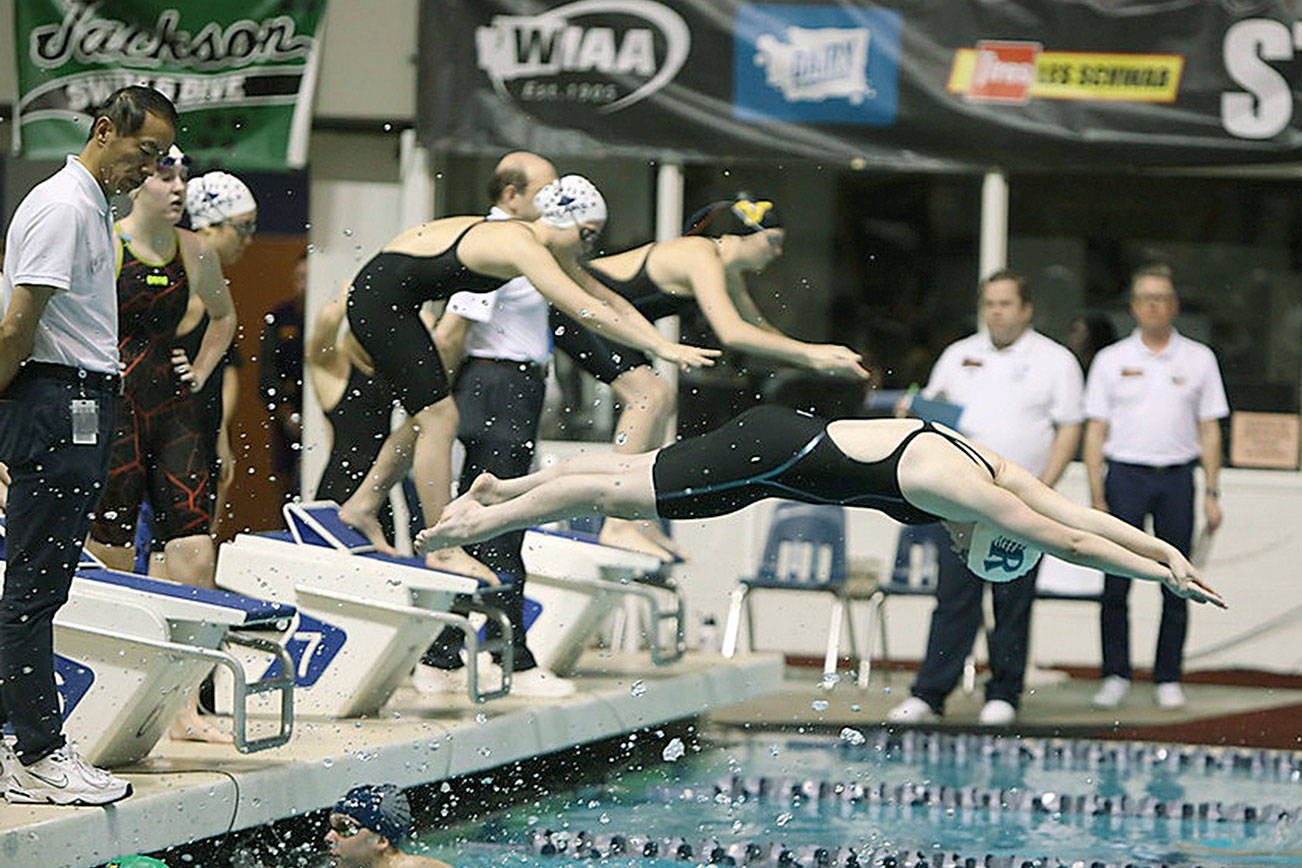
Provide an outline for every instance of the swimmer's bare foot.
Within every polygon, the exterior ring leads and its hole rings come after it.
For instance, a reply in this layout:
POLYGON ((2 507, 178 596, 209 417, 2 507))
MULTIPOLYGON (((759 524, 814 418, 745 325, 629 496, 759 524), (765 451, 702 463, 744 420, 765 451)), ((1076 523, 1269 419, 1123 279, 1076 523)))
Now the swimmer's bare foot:
POLYGON ((178 713, 169 726, 168 735, 172 740, 183 741, 192 741, 217 744, 233 744, 234 740, 230 734, 222 730, 198 713, 197 708, 192 705, 178 713))
POLYGON ((458 547, 450 547, 428 552, 425 556, 426 565, 432 568, 460 574, 480 579, 494 585, 500 584, 500 578, 486 565, 458 547))
POLYGON ((345 524, 361 532, 378 551, 390 555, 396 555, 397 551, 385 539, 384 532, 376 514, 358 510, 347 503, 340 507, 338 514, 341 521, 345 524))
POLYGON ((650 538, 638 526, 638 522, 608 517, 604 523, 598 538, 599 542, 605 545, 636 551, 651 555, 665 562, 675 562, 675 554, 650 538))

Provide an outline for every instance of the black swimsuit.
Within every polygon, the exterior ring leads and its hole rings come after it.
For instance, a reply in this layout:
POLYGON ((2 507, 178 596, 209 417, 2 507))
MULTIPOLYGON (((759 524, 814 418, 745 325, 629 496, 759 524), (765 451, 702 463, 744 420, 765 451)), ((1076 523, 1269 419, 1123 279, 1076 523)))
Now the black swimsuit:
POLYGON ((480 220, 466 227, 445 250, 431 257, 380 251, 361 268, 346 296, 349 327, 375 363, 376 370, 394 385, 397 399, 411 416, 449 395, 448 379, 431 336, 418 314, 425 301, 446 299, 458 291, 491 292, 507 281, 469 269, 457 256, 459 245, 468 232, 486 221, 480 220))
POLYGON ((733 512, 766 497, 783 497, 809 503, 873 508, 904 524, 922 524, 940 521, 940 517, 913 506, 902 494, 898 480, 898 465, 904 449, 920 434, 933 433, 945 438, 994 476, 994 468, 970 445, 927 422, 907 434, 886 458, 871 462, 857 461, 844 454, 827 433, 828 422, 781 407, 763 405, 746 412, 706 435, 685 440, 659 450, 652 473, 659 516, 677 519, 709 517, 733 512))
MULTIPOLYGON (((638 367, 651 365, 651 358, 642 352, 610 340, 585 328, 566 314, 552 307, 551 322, 555 346, 566 353, 583 369, 600 381, 608 384, 623 373, 638 367)), ((652 322, 667 316, 688 314, 696 307, 696 299, 664 292, 647 274, 647 265, 653 244, 648 249, 637 272, 630 279, 620 280, 586 263, 582 267, 601 283, 627 300, 645 317, 652 322)))

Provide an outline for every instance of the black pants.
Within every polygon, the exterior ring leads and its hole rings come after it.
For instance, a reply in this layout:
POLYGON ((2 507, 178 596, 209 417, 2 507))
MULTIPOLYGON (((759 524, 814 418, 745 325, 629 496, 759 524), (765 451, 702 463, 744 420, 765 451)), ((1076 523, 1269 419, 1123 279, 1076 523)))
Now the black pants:
MULTIPOLYGON (((1128 523, 1141 528, 1147 515, 1153 515, 1154 534, 1188 556, 1191 547, 1194 519, 1194 485, 1192 464, 1169 468, 1155 468, 1109 461, 1105 485, 1105 496, 1110 513, 1128 523)), ((1131 678, 1128 596, 1132 580, 1126 577, 1106 575, 1101 608, 1102 675, 1131 678)), ((1187 632, 1188 601, 1171 593, 1162 586, 1163 601, 1152 680, 1158 684, 1182 681, 1183 648, 1187 632)))
POLYGON ((949 549, 940 550, 939 557, 954 560, 939 571, 936 607, 932 615, 926 655, 912 688, 912 694, 926 702, 938 713, 942 712, 946 698, 959 682, 965 660, 971 651, 982 620, 982 593, 988 584, 992 590, 995 627, 988 637, 990 678, 985 687, 985 701, 1003 700, 1015 707, 1019 705, 1027 659, 1030 616, 1039 566, 1010 583, 987 583, 970 572, 949 549))
MULTIPOLYGON (((467 450, 458 487, 463 494, 482 471, 506 479, 528 474, 533 463, 537 430, 542 410, 545 386, 542 370, 535 366, 469 357, 460 372, 453 393, 460 417, 458 436, 467 450)), ((489 603, 503 608, 514 630, 515 671, 525 671, 537 665, 526 645, 523 612, 525 570, 522 557, 523 531, 515 531, 465 548, 497 573, 511 577, 512 584, 492 594, 489 603)), ((425 663, 443 668, 460 667, 461 633, 448 627, 439 635, 423 657, 425 663)), ((495 624, 489 623, 489 638, 495 637, 495 624)))
POLYGON ((17 737, 16 753, 25 764, 32 764, 65 744, 53 666, 53 618, 67 599, 72 577, 89 529, 91 516, 103 489, 117 416, 117 395, 108 389, 83 387, 24 369, 0 398, 0 460, 8 465, 12 481, 6 508, 6 572, 0 606, 0 724, 11 722, 17 737), (73 445, 71 400, 82 397, 97 401, 98 429, 95 445, 73 445))

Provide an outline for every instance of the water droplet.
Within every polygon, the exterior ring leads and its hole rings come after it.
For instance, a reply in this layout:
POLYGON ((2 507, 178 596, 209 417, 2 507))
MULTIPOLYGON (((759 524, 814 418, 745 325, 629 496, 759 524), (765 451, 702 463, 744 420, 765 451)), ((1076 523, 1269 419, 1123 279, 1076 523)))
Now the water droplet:
POLYGON ((815 700, 811 702, 811 708, 816 711, 824 711, 829 707, 829 703, 824 700, 815 700))
POLYGON ((332 768, 334 764, 334 760, 328 757, 323 759, 321 764, 324 768, 328 769, 332 768))
POLYGON ((345 228, 342 233, 346 237, 350 237, 354 234, 352 228, 345 228))
POLYGON ((666 744, 662 752, 662 757, 665 761, 670 762, 676 761, 685 755, 686 751, 685 746, 680 738, 675 737, 666 744))
POLYGON ((841 740, 851 745, 863 745, 866 741, 866 737, 861 731, 848 727, 841 729, 840 736, 841 740))
POLYGON ((631 686, 630 691, 633 697, 640 697, 645 695, 647 691, 644 681, 640 680, 635 680, 631 686))
POLYGON ((775 820, 775 824, 779 826, 785 826, 792 820, 792 814, 784 812, 778 815, 775 820))

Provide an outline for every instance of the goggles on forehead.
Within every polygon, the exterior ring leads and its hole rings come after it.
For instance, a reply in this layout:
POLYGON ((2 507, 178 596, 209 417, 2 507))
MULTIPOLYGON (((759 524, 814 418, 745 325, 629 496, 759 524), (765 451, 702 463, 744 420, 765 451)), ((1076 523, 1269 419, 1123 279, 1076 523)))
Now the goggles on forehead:
POLYGON ((191 158, 187 155, 182 155, 178 156, 172 153, 168 153, 158 157, 155 161, 156 169, 164 171, 174 169, 181 169, 188 170, 192 164, 191 158))
POLYGON ((239 221, 220 221, 220 223, 215 225, 228 225, 238 233, 246 237, 255 235, 257 229, 257 223, 256 219, 248 219, 239 221))
POLYGON ((337 819, 331 819, 329 823, 331 829, 341 838, 350 838, 356 835, 360 832, 362 827, 352 819, 345 817, 337 819))

